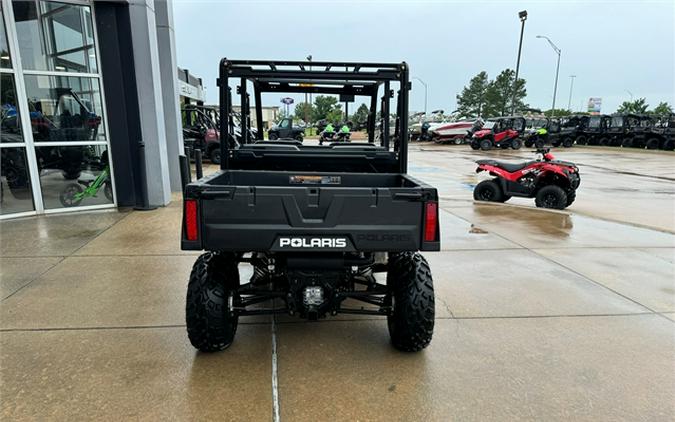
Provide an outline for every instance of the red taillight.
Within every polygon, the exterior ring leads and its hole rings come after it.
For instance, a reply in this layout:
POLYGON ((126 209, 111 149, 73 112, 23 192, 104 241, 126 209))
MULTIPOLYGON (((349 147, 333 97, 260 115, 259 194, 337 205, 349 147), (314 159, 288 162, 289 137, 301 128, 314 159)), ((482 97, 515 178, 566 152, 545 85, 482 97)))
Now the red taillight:
POLYGON ((194 241, 198 240, 198 210, 197 201, 193 199, 185 200, 185 220, 186 236, 188 241, 194 241))
POLYGON ((438 217, 438 203, 433 201, 425 203, 424 235, 424 242, 433 242, 437 241, 438 217))

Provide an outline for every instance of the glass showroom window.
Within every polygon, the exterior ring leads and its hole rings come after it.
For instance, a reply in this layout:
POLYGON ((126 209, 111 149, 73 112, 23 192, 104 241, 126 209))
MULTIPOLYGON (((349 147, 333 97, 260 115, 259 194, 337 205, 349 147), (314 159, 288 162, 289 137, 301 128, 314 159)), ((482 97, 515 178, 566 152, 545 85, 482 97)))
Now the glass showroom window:
POLYGON ((98 78, 59 76, 25 74, 24 78, 35 142, 59 142, 106 141, 105 131, 102 125, 102 102, 98 78))
POLYGON ((91 5, 81 2, 37 1, 12 2, 14 21, 21 69, 27 109, 30 114, 31 135, 40 187, 42 205, 46 210, 76 207, 105 207, 114 203, 105 114, 93 24, 91 5))
POLYGON ((60 71, 83 73, 97 73, 96 52, 94 42, 91 11, 89 6, 43 1, 20 1, 13 4, 17 35, 20 47, 22 65, 24 70, 60 71))
POLYGON ((34 207, 25 144, 21 126, 21 117, 17 105, 17 97, 15 78, 12 66, 12 60, 4 20, 4 11, 0 4, 0 215, 11 214, 34 211, 34 207))

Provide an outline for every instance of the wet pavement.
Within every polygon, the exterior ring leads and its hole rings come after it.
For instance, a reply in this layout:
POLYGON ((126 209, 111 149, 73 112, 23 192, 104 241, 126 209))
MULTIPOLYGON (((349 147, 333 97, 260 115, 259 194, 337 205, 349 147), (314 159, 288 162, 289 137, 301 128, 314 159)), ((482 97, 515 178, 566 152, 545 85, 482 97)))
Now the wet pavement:
POLYGON ((198 354, 188 343, 184 326, 184 298, 188 274, 196 254, 179 250, 180 202, 150 212, 110 211, 31 218, 0 223, 0 419, 7 420, 139 419, 144 420, 274 420, 277 409, 281 420, 622 420, 671 421, 675 414, 675 154, 646 151, 625 152, 588 148, 556 151, 559 158, 579 163, 583 178, 577 201, 565 212, 535 210, 532 200, 514 199, 514 205, 475 204, 470 192, 477 179, 472 161, 485 156, 514 160, 530 156, 526 151, 474 152, 465 147, 414 145, 411 152, 411 174, 439 187, 441 199, 442 252, 425 254, 434 272, 437 317, 433 343, 421 353, 405 354, 390 348, 385 318, 344 316, 311 323, 287 317, 242 319, 234 344, 226 351, 214 354, 198 354))

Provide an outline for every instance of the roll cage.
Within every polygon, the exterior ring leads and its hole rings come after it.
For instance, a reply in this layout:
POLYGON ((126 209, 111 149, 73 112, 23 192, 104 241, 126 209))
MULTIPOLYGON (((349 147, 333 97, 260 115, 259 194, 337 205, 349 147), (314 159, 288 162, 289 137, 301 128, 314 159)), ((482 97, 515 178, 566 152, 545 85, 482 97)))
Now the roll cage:
POLYGON ((350 160, 369 160, 367 167, 371 172, 407 172, 408 138, 409 69, 406 63, 382 63, 234 60, 224 58, 220 61, 218 82, 220 99, 220 132, 228 142, 221 142, 221 169, 255 168, 261 170, 279 169, 280 163, 288 163, 290 171, 300 166, 304 169, 314 169, 307 163, 316 158, 317 162, 344 161, 343 171, 363 171, 364 165, 348 166, 350 160), (262 110, 262 93, 308 93, 338 95, 348 100, 356 96, 370 97, 369 117, 367 122, 368 143, 345 145, 314 146, 282 141, 263 141, 262 110), (241 139, 238 145, 235 139, 230 78, 238 82, 235 94, 240 96, 241 112, 241 139), (254 140, 248 130, 251 120, 249 85, 252 84, 258 130, 254 140), (390 135, 391 100, 394 96, 393 84, 398 84, 397 99, 394 111, 396 115, 394 135, 390 135), (380 121, 379 145, 375 144, 376 119, 380 121), (379 105, 380 117, 375 118, 379 105))

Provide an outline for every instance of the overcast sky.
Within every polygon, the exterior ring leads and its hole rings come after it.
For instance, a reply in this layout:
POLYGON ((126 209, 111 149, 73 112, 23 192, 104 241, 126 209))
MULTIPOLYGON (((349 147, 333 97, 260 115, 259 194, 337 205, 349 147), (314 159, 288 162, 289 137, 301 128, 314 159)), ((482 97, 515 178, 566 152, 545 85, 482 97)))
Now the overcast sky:
MULTIPOLYGON (((461 2, 457 1, 416 2, 372 1, 345 2, 311 1, 199 1, 173 0, 178 65, 203 78, 208 103, 217 103, 218 99, 215 82, 219 58, 253 59, 302 60, 310 53, 316 60, 408 62, 413 75, 428 83, 428 111, 441 108, 451 112, 456 106, 455 96, 473 75, 485 69, 492 78, 505 68, 515 68, 520 28, 517 12, 526 8, 528 12, 524 35, 520 74, 527 82, 527 102, 533 107, 547 109, 551 106, 557 57, 550 45, 535 35, 547 35, 562 51, 556 108, 567 108, 570 88, 570 75, 576 75, 571 105, 575 111, 585 106, 589 97, 602 97, 602 113, 613 113, 622 101, 644 96, 652 108, 660 101, 675 102, 675 1, 538 1, 534 2, 488 1, 461 2)), ((414 80, 410 110, 424 110, 424 88, 414 80)), ((267 105, 280 105, 277 96, 262 99, 267 105)))

